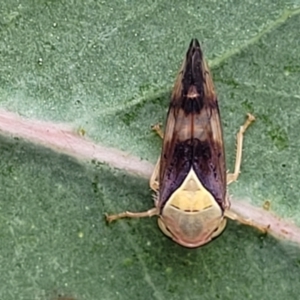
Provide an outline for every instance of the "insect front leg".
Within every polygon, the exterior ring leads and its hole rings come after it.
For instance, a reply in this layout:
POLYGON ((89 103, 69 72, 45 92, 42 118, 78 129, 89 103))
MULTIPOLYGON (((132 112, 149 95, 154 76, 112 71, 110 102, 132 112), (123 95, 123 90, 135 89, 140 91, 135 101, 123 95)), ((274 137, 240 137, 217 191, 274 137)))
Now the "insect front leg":
POLYGON ((237 134, 237 142, 236 159, 234 173, 231 173, 227 174, 227 183, 228 185, 233 182, 237 180, 240 172, 241 161, 242 157, 242 150, 244 134, 247 129, 251 123, 255 120, 255 117, 249 113, 246 115, 248 116, 246 122, 241 126, 239 131, 237 134))

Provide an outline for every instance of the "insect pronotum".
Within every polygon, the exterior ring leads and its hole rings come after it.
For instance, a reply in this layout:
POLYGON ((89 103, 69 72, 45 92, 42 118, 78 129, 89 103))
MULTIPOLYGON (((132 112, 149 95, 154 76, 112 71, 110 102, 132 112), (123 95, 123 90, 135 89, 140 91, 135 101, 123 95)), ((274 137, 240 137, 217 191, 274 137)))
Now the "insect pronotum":
MULTIPOLYGON (((126 212, 106 216, 108 222, 125 217, 136 218, 158 216, 158 225, 162 231, 180 245, 187 247, 198 247, 207 243, 222 233, 226 226, 227 217, 236 220, 242 223, 254 226, 250 220, 246 220, 236 215, 229 210, 230 204, 226 186, 237 179, 239 175, 242 155, 243 136, 245 131, 255 119, 250 113, 237 135, 237 148, 235 168, 234 173, 227 174, 226 169, 222 129, 217 98, 210 72, 197 39, 193 39, 190 44, 185 59, 177 77, 171 98, 164 135, 158 127, 154 128, 163 139, 163 145, 161 154, 150 179, 150 187, 155 193, 155 207, 145 212, 126 212)), ((265 231, 264 227, 258 229, 265 231)))

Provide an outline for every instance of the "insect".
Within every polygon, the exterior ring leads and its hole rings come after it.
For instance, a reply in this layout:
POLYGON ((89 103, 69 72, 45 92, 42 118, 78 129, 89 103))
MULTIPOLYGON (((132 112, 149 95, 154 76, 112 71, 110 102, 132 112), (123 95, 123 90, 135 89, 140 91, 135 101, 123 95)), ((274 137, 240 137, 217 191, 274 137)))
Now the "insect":
MULTIPOLYGON (((217 98, 212 79, 208 66, 204 59, 200 45, 197 39, 192 39, 182 66, 177 77, 170 101, 164 135, 158 126, 154 128, 163 139, 163 145, 161 154, 150 179, 150 187, 155 193, 155 207, 144 212, 125 212, 114 215, 105 215, 108 222, 125 217, 136 218, 158 216, 158 224, 162 232, 179 244, 191 248, 202 246, 221 234, 226 226, 227 218, 237 220, 242 223, 254 226, 251 220, 244 219, 229 210, 230 206, 229 197, 227 191, 227 185, 237 180, 239 175, 242 155, 243 136, 245 131, 255 119, 250 113, 237 135, 237 153, 234 173, 230 174, 226 172, 225 156, 222 129, 217 98)), ((263 231, 265 228, 257 228, 263 231)))

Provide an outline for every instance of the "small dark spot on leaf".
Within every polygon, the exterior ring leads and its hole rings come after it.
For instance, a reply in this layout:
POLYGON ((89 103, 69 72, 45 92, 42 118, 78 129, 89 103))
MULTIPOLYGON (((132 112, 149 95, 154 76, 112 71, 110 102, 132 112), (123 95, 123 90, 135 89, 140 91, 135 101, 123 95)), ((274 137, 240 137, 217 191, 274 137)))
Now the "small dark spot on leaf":
POLYGON ((239 82, 234 79, 235 78, 225 78, 227 79, 220 77, 216 77, 216 75, 213 77, 215 78, 214 81, 216 82, 220 82, 225 84, 233 88, 238 88, 240 86, 239 82))
POLYGON ((286 132, 278 126, 279 127, 274 127, 270 130, 268 131, 268 135, 270 136, 275 145, 279 150, 283 150, 287 148, 288 146, 288 137, 286 132))
POLYGON ((254 110, 253 102, 247 99, 245 99, 242 103, 243 108, 248 112, 253 112, 254 110))
POLYGON ((144 106, 144 101, 142 101, 132 106, 134 107, 129 107, 128 111, 127 112, 123 112, 123 111, 119 113, 121 119, 125 125, 130 126, 132 122, 136 120, 140 115, 140 112, 141 110, 144 106))
POLYGON ((94 178, 94 179, 92 183, 93 192, 96 194, 97 194, 99 190, 98 188, 99 178, 97 174, 94 178))
POLYGON ((259 117, 267 127, 267 133, 268 135, 271 139, 276 147, 281 151, 287 148, 289 144, 287 132, 266 115, 262 113, 259 117))
POLYGON ((75 102, 75 106, 76 104, 77 106, 82 105, 82 102, 80 100, 76 100, 75 102))
POLYGON ((284 71, 290 73, 299 73, 300 71, 300 65, 294 64, 293 65, 289 65, 284 67, 284 71))
POLYGON ((132 264, 133 266, 133 259, 131 258, 125 258, 123 261, 123 265, 127 267, 131 266, 132 264))
POLYGON ((139 89, 141 93, 148 92, 150 89, 151 91, 151 84, 149 83, 145 84, 140 85, 139 89))

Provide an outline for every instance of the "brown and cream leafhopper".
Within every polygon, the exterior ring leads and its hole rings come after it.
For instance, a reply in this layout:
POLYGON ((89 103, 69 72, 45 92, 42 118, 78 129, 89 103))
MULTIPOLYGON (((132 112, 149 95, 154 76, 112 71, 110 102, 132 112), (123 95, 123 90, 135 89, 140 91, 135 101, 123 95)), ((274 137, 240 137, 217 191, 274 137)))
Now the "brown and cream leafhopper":
POLYGON ((254 117, 249 114, 245 124, 241 126, 237 136, 237 151, 235 169, 234 174, 227 174, 226 169, 223 136, 218 103, 211 75, 197 39, 192 39, 181 69, 176 80, 169 107, 164 135, 157 129, 163 140, 162 152, 150 180, 150 188, 155 191, 155 207, 145 212, 124 212, 119 214, 106 216, 108 222, 124 217, 137 218, 158 215, 158 225, 164 233, 180 245, 187 247, 198 247, 207 243, 222 233, 226 226, 226 218, 235 219, 245 224, 252 225, 251 220, 245 220, 231 212, 229 198, 227 192, 227 184, 237 180, 240 168, 242 151, 243 135, 248 126, 254 121, 254 117))

